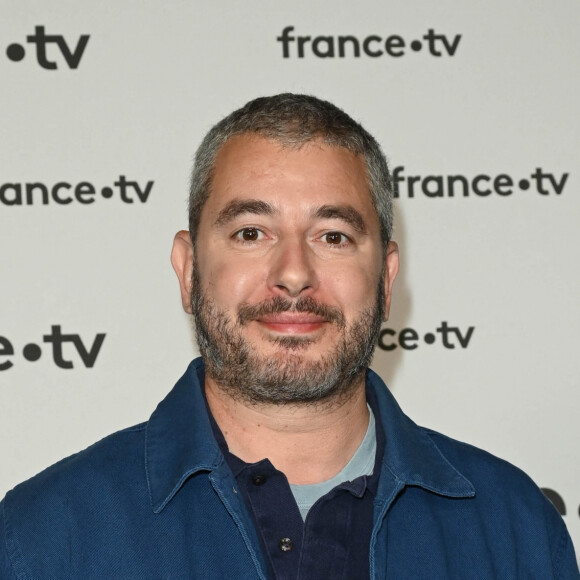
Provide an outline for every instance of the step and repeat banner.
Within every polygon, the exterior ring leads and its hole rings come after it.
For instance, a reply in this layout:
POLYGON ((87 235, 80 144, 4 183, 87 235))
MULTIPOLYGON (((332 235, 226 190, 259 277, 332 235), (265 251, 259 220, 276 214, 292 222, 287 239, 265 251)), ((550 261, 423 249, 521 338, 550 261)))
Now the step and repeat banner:
POLYGON ((177 282, 168 261, 174 232, 187 226, 186 199, 193 154, 209 126, 253 97, 287 91, 307 92, 334 102, 366 126, 381 143, 389 159, 396 188, 396 239, 401 247, 402 267, 394 295, 391 319, 384 325, 373 363, 408 414, 417 422, 488 450, 525 469, 562 512, 578 550, 580 546, 579 377, 580 297, 580 149, 580 44, 577 33, 580 5, 576 0, 491 0, 481 3, 386 0, 269 2, 265 0, 206 2, 199 0, 134 1, 0 0, 0 40, 0 496, 22 480, 113 431, 146 420, 197 353, 188 317, 182 312, 177 282))

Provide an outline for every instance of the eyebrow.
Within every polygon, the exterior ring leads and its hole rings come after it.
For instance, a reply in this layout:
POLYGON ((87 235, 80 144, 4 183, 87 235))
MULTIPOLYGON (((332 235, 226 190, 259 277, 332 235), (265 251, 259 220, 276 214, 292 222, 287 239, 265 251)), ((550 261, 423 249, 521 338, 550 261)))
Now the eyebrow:
POLYGON ((344 221, 356 230, 359 234, 366 234, 367 230, 365 222, 360 213, 353 207, 349 205, 323 205, 314 212, 314 217, 324 219, 336 219, 344 221))
POLYGON ((243 214, 266 215, 271 216, 278 212, 273 206, 268 203, 261 200, 251 199, 240 200, 234 199, 224 206, 213 223, 217 227, 222 227, 235 219, 239 216, 243 214))

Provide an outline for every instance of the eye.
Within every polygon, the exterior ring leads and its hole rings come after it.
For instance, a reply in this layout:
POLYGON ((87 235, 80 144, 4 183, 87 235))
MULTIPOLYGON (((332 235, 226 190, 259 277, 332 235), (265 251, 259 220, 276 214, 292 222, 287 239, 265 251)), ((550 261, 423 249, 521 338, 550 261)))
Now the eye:
POLYGON ((234 234, 234 239, 244 242, 253 242, 257 241, 263 237, 263 232, 257 228, 251 227, 247 227, 240 230, 234 234))
POLYGON ((327 244, 332 245, 342 245, 350 242, 350 238, 344 234, 340 232, 332 231, 334 232, 329 232, 323 235, 322 238, 327 244))

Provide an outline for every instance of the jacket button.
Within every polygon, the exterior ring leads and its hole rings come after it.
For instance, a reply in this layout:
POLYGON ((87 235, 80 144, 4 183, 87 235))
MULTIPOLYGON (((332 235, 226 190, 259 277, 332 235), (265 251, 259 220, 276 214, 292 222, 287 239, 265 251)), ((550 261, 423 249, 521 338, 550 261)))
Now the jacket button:
POLYGON ((280 539, 279 545, 280 549, 285 552, 289 551, 293 548, 293 543, 291 539, 287 537, 280 539))
POLYGON ((262 475, 254 475, 252 478, 252 483, 253 481, 254 485, 259 486, 265 483, 266 480, 266 476, 262 475))

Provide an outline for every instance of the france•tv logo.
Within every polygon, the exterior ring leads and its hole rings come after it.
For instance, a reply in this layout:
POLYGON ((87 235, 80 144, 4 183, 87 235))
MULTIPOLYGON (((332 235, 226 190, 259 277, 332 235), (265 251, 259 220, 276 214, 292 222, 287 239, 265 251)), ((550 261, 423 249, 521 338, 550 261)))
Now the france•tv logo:
MULTIPOLYGON (((76 42, 76 46, 73 46, 74 43, 69 44, 62 35, 52 34, 45 34, 45 26, 35 26, 35 34, 26 36, 26 43, 35 45, 36 49, 36 61, 43 68, 49 70, 54 70, 58 69, 58 54, 60 54, 70 69, 76 69, 79 65, 89 40, 90 36, 86 34, 81 35, 76 42)), ((16 62, 23 60, 26 55, 26 49, 22 44, 16 43, 11 43, 6 50, 6 54, 9 60, 16 62)))

